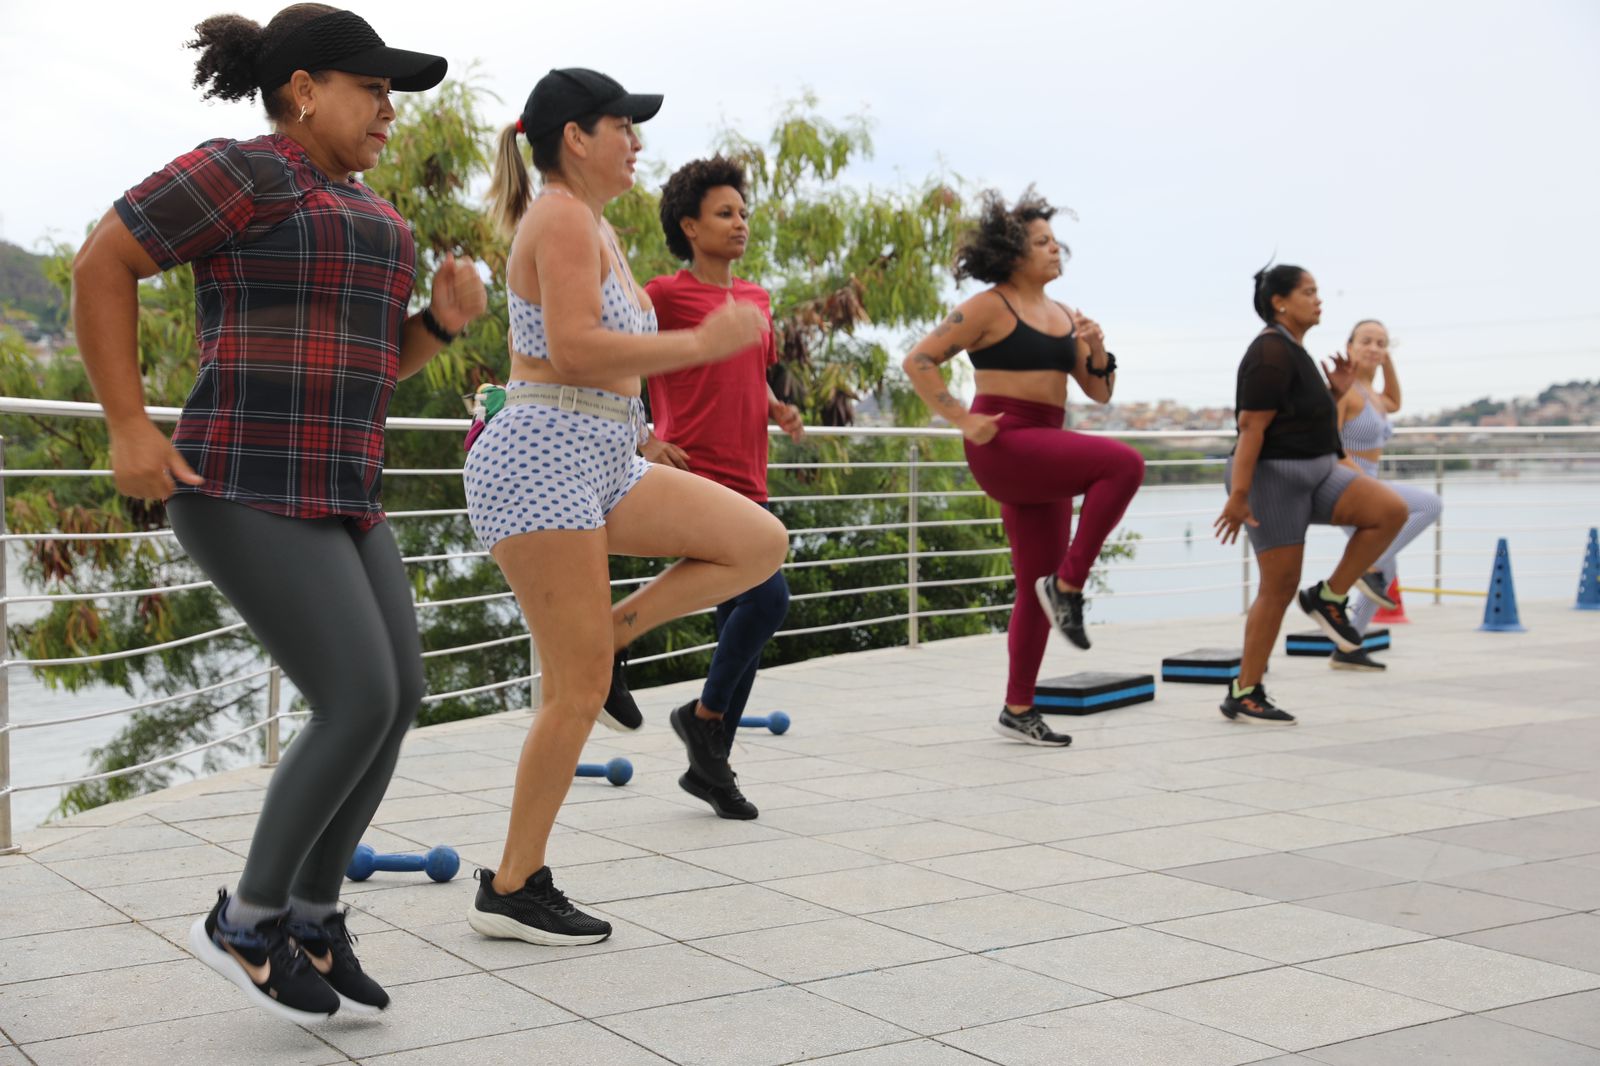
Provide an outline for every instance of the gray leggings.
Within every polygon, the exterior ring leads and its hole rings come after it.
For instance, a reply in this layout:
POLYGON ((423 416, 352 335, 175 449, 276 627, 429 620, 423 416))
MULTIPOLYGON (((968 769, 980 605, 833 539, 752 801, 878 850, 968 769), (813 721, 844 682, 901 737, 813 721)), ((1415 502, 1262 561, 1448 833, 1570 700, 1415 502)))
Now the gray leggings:
POLYGON ((346 866, 385 792, 425 688, 413 597, 394 537, 386 522, 364 532, 343 518, 297 519, 198 494, 183 492, 167 503, 171 524, 182 546, 235 608, 262 645, 306 699, 312 711, 271 778, 236 894, 243 903, 276 909, 286 907, 290 895, 317 904, 337 902, 346 866))
MULTIPOLYGON (((1401 530, 1373 567, 1380 572, 1385 588, 1398 577, 1397 554, 1440 518, 1443 502, 1438 495, 1420 486, 1401 482, 1384 482, 1401 497, 1408 507, 1408 517, 1401 530)), ((1364 596, 1358 596, 1350 611, 1350 620, 1358 633, 1366 633, 1377 611, 1377 604, 1364 596)), ((1355 529, 1346 528, 1347 535, 1353 534, 1355 529)))

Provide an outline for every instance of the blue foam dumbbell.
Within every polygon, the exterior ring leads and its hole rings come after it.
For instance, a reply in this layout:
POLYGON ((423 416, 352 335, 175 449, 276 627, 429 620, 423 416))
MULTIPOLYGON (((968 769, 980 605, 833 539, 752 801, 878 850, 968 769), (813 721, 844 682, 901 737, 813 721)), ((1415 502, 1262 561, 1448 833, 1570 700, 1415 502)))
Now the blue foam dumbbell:
POLYGON ((625 785, 633 776, 633 768, 630 761, 622 757, 614 757, 603 764, 581 763, 576 767, 575 777, 604 777, 614 786, 625 785))
POLYGON ((347 868, 347 878, 356 881, 365 881, 376 871, 405 872, 423 871, 434 881, 443 882, 451 880, 459 870, 460 858, 455 850, 445 846, 435 846, 424 855, 410 854, 381 854, 365 843, 358 845, 347 868))
POLYGON ((768 716, 748 716, 741 719, 739 724, 740 728, 765 728, 770 730, 772 734, 780 735, 786 732, 791 724, 791 719, 785 712, 777 711, 768 716))

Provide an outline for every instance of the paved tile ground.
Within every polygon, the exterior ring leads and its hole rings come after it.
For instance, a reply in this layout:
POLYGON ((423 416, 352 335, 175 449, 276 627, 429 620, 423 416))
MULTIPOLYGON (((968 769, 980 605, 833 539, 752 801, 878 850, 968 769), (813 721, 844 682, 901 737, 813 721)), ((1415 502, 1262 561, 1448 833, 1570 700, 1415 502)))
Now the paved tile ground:
MULTIPOLYGON (((1322 660, 1275 657, 1269 677, 1275 697, 1303 718, 1293 730, 1228 724, 1215 711, 1219 688, 1162 684, 1154 702, 1060 723, 1078 739, 1069 751, 1028 748, 990 734, 1004 672, 1004 638, 982 637, 797 664, 763 674, 753 710, 785 709, 796 723, 785 737, 746 731, 734 760, 761 820, 723 823, 676 788, 682 754, 663 717, 691 686, 644 692, 648 727, 637 737, 596 736, 587 757, 629 756, 637 771, 628 787, 578 780, 550 849, 560 885, 617 926, 608 943, 568 951, 481 939, 463 921, 473 884, 382 873, 348 891, 364 962, 395 994, 387 1017, 300 1029, 242 1007, 235 991, 182 948, 188 924, 239 871, 268 771, 243 769, 93 812, 26 836, 24 855, 0 858, 0 1063, 443 1063, 772 1064, 817 1060, 834 1066, 1372 1064, 1600 1064, 1600 615, 1524 603, 1525 635, 1476 633, 1473 607, 1413 607, 1382 677, 1331 672, 1322 660)), ((454 844, 468 864, 497 861, 526 713, 417 731, 367 840, 387 851, 454 844)), ((1095 628, 1092 654, 1051 646, 1046 675, 1082 668, 1157 670, 1162 655, 1238 641, 1237 619, 1095 628)))

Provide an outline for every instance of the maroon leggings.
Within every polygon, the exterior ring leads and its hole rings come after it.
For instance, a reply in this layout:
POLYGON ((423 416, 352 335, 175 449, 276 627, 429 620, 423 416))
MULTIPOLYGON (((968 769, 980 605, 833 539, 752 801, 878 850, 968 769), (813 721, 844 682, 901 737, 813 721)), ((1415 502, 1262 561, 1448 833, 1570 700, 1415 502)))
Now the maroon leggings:
POLYGON ((973 478, 987 494, 1001 504, 1001 516, 1011 548, 1017 590, 1008 632, 1009 668, 1006 703, 1017 707, 1033 704, 1035 684, 1051 625, 1037 599, 1033 586, 1040 577, 1053 573, 1069 585, 1084 586, 1104 542, 1114 529, 1143 481, 1144 459, 1136 450, 1118 441, 1063 430, 1063 407, 980 393, 970 407, 975 413, 1002 414, 996 436, 985 445, 964 444, 973 478), (1073 497, 1083 495, 1077 535, 1072 537, 1073 497))

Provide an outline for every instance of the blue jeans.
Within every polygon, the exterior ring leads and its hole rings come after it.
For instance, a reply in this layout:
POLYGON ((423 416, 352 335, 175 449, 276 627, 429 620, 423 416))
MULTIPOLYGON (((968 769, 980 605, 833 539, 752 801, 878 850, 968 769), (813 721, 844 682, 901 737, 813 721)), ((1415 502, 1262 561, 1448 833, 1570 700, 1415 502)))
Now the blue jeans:
POLYGON ((765 646, 783 622, 791 596, 781 568, 764 582, 717 606, 714 621, 717 642, 700 700, 708 710, 721 712, 726 734, 731 741, 748 700, 765 646))

